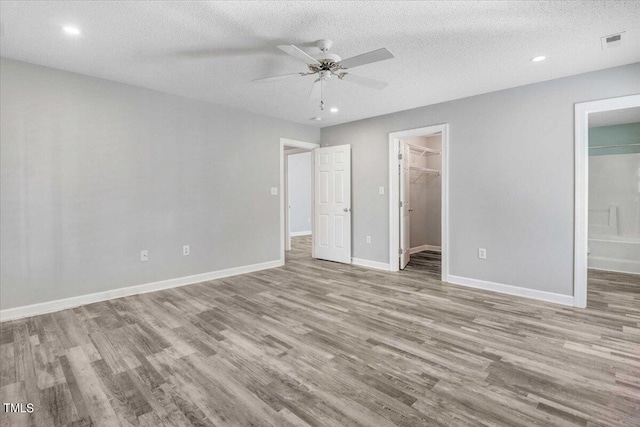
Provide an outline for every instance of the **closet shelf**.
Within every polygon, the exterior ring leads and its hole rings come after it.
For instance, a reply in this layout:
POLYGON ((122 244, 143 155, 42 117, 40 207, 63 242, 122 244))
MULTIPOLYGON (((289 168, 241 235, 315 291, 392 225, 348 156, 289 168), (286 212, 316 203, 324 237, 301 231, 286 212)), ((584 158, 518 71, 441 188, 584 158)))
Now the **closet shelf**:
POLYGON ((425 155, 429 156, 430 155, 440 155, 441 151, 409 143, 405 143, 410 147, 411 150, 415 152, 419 152, 421 154, 417 157, 419 158, 425 155))

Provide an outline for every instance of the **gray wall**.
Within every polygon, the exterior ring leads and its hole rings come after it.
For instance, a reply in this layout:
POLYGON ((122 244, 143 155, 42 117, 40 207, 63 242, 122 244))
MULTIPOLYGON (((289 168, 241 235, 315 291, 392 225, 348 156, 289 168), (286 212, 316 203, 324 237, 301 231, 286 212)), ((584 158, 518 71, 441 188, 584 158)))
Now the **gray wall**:
POLYGON ((290 209, 290 233, 303 232, 311 232, 311 205, 312 201, 311 196, 312 182, 311 165, 311 152, 294 154, 288 156, 288 193, 290 209))
MULTIPOLYGON (((441 188, 442 180, 440 175, 428 174, 420 174, 420 172, 412 172, 410 194, 410 206, 412 210, 410 214, 410 246, 413 248, 424 245, 441 246, 441 188)), ((422 155, 412 152, 410 161, 412 165, 441 171, 441 155, 422 155)), ((441 150, 441 134, 435 136, 408 138, 404 140, 415 145, 441 150)))
POLYGON ((441 123, 450 123, 450 274, 568 295, 573 295, 573 220, 574 162, 573 149, 574 103, 640 93, 640 63, 506 90, 410 110, 322 129, 322 145, 352 144, 353 257, 388 263, 388 196, 378 196, 378 186, 388 187, 388 133, 441 123), (487 248, 487 260, 477 259, 477 247, 487 248), (372 244, 366 244, 366 235, 372 235, 372 244))
POLYGON ((270 187, 279 187, 279 137, 316 142, 320 135, 316 129, 122 84, 14 61, 1 59, 1 174, 0 305, 3 309, 279 259, 279 197, 270 195, 270 187), (140 263, 140 249, 149 249, 150 261, 140 263), (191 245, 191 256, 181 256, 184 244, 191 245))

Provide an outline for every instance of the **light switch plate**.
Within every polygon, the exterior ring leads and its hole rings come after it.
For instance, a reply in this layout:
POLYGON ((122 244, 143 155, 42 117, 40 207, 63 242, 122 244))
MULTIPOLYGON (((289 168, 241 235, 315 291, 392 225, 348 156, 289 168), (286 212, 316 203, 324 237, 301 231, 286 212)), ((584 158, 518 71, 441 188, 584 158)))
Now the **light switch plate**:
POLYGON ((271 195, 278 195, 278 188, 276 187, 271 187, 271 195))
POLYGON ((384 195, 384 187, 382 186, 380 187, 379 188, 379 195, 384 195))

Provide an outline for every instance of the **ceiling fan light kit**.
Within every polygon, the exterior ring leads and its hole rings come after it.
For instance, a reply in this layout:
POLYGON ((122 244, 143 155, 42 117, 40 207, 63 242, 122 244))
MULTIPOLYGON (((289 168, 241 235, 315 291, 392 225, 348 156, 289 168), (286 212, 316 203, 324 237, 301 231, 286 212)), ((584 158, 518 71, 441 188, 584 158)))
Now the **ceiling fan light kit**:
POLYGON ((315 58, 294 45, 279 45, 279 49, 293 57, 305 63, 309 71, 277 76, 275 76, 253 80, 257 82, 275 81, 295 76, 317 75, 310 94, 310 99, 320 99, 320 109, 324 111, 323 84, 327 82, 334 76, 342 80, 379 90, 385 89, 387 83, 360 76, 354 75, 347 71, 356 67, 394 58, 393 54, 385 48, 379 49, 343 60, 340 56, 329 52, 333 41, 326 39, 316 41, 316 47, 321 51, 315 58))

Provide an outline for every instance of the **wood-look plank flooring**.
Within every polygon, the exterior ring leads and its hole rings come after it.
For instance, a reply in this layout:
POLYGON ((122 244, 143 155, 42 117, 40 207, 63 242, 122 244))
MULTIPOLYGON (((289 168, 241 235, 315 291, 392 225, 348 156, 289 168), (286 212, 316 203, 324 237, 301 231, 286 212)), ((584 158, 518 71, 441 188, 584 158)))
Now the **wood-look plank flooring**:
POLYGON ((589 273, 589 309, 581 310, 537 301, 444 284, 415 264, 398 274, 310 259, 309 238, 296 238, 285 267, 194 285, 108 301, 0 324, 0 388, 2 402, 34 403, 34 414, 1 414, 0 426, 141 426, 532 426, 640 426, 640 284, 637 276, 597 272, 589 273))
POLYGON ((410 271, 427 276, 427 277, 437 279, 441 277, 441 253, 433 251, 423 251, 411 255, 409 263, 406 268, 410 271))

